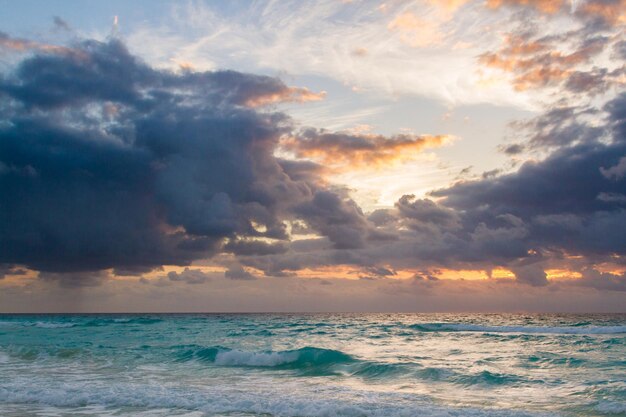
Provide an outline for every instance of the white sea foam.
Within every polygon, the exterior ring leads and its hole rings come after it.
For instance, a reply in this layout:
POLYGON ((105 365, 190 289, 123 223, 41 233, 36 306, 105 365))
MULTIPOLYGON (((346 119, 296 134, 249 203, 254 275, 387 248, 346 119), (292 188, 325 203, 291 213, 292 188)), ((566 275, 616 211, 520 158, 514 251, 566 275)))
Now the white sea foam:
POLYGON ((626 413, 626 403, 620 403, 608 401, 602 401, 595 407, 597 411, 608 414, 622 414, 626 413))
POLYGON ((73 327, 76 325, 73 323, 68 323, 50 322, 46 322, 38 321, 33 324, 34 327, 45 328, 66 328, 73 327))
POLYGON ((201 389, 188 386, 131 383, 101 384, 65 383, 61 385, 33 386, 26 382, 0 386, 0 403, 27 404, 68 408, 77 408, 86 406, 119 407, 137 407, 152 409, 166 409, 195 411, 200 410, 209 415, 224 413, 235 415, 246 413, 257 415, 261 414, 279 417, 296 416, 321 417, 414 417, 418 416, 441 417, 463 416, 472 417, 524 417, 549 416, 544 414, 514 410, 506 410, 448 407, 434 404, 422 396, 404 393, 384 393, 373 391, 365 391, 343 387, 318 387, 313 390, 302 390, 287 384, 283 386, 235 387, 229 388, 227 383, 201 389))
POLYGON ((626 326, 592 326, 570 327, 529 326, 493 326, 466 324, 450 324, 443 323, 439 324, 419 324, 413 325, 414 328, 435 331, 483 332, 496 333, 516 333, 561 334, 617 334, 626 333, 626 326))

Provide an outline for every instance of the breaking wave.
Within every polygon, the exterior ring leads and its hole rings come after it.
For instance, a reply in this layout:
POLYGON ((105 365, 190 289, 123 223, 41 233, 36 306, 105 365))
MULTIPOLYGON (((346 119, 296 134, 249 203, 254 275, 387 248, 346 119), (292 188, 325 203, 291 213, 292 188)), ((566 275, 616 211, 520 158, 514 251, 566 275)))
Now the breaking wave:
POLYGON ((306 347, 294 350, 257 352, 252 352, 220 347, 209 347, 197 349, 187 349, 177 356, 179 360, 187 360, 194 359, 206 362, 210 362, 220 366, 276 367, 307 368, 339 364, 352 363, 357 361, 353 357, 341 351, 311 347, 306 347))

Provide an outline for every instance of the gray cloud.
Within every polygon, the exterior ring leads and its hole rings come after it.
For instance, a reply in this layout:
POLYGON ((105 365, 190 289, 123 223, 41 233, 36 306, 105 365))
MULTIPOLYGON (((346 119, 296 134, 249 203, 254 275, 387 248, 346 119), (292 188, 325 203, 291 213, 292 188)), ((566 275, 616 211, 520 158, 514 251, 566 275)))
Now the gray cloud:
POLYGON ((236 280, 254 280, 257 278, 253 274, 245 270, 241 265, 237 264, 238 265, 232 265, 224 272, 224 276, 229 279, 236 280))
POLYGON ((210 279, 209 275, 200 270, 196 269, 185 268, 182 272, 178 273, 174 271, 170 271, 167 276, 170 281, 180 282, 184 282, 188 284, 201 284, 206 282, 210 279))
POLYGON ((518 282, 525 283, 534 286, 544 286, 548 284, 547 276, 541 266, 537 265, 528 265, 530 266, 514 267, 513 266, 512 270, 518 282))
POLYGON ((288 249, 286 245, 282 243, 271 243, 255 240, 232 240, 223 247, 226 252, 231 252, 237 255, 266 255, 286 252, 288 249))
POLYGON ((66 31, 68 32, 73 31, 72 30, 70 26, 65 20, 58 16, 54 16, 53 18, 53 22, 55 30, 66 31))
POLYGON ((65 288, 93 287, 98 286, 109 277, 108 273, 105 271, 92 271, 70 272, 56 273, 58 272, 44 272, 39 272, 39 280, 54 282, 65 288))
POLYGON ((600 171, 604 177, 608 178, 606 179, 621 180, 626 174, 626 155, 625 157, 620 158, 619 162, 615 165, 609 168, 600 167, 600 171))
POLYGON ((0 279, 3 279, 8 276, 19 276, 24 275, 28 272, 25 269, 17 267, 10 265, 0 265, 0 279))
POLYGON ((313 197, 313 199, 302 204, 296 208, 296 213, 315 229, 319 231, 324 235, 328 237, 337 249, 359 248, 364 246, 371 228, 361 210, 354 201, 347 199, 343 199, 335 193, 327 191, 317 191, 313 197))

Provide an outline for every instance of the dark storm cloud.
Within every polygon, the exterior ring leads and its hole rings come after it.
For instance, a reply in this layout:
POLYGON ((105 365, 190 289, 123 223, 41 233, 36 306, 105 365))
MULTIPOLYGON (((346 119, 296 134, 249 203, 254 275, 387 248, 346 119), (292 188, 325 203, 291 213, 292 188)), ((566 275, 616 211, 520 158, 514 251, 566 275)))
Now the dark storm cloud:
POLYGON ((441 202, 446 206, 464 213, 464 223, 466 228, 477 222, 492 224, 498 216, 509 215, 515 216, 528 229, 528 234, 521 239, 529 247, 551 248, 589 255, 599 255, 609 253, 626 254, 626 243, 623 238, 626 233, 626 213, 621 199, 605 197, 623 195, 626 191, 626 183, 621 168, 626 149, 626 138, 623 130, 626 113, 626 95, 621 95, 606 106, 608 118, 602 133, 573 145, 565 143, 542 161, 524 163, 517 172, 479 181, 460 183, 448 189, 436 191, 433 195, 445 198, 441 202))
MULTIPOLYGON (((154 70, 130 54, 119 40, 105 42, 85 41, 75 46, 69 54, 59 54, 54 50, 35 54, 23 60, 12 73, 0 77, 0 105, 4 112, 0 124, 0 189, 3 197, 0 203, 0 263, 24 265, 37 270, 57 272, 82 271, 116 268, 121 271, 146 270, 164 264, 185 264, 220 251, 223 239, 250 236, 286 239, 286 227, 282 220, 290 207, 307 203, 312 197, 314 173, 301 174, 302 180, 293 180, 272 153, 280 136, 289 128, 289 120, 282 114, 261 113, 246 107, 249 101, 280 94, 289 88, 276 79, 229 71, 179 74, 154 70)), ((283 251, 283 246, 234 241, 227 249, 244 253, 283 251)))
POLYGON ((416 229, 420 229, 431 226, 437 227, 441 230, 449 230, 456 229, 460 227, 458 214, 452 210, 437 204, 431 200, 427 199, 417 199, 412 195, 404 195, 396 202, 395 206, 399 212, 400 217, 408 220, 407 224, 411 228, 416 229))
POLYGON ((282 253, 286 252, 288 249, 286 245, 282 243, 271 243, 255 240, 232 240, 224 246, 224 251, 233 253, 237 255, 262 255, 282 253))
POLYGON ((312 199, 296 207, 296 213, 312 227, 328 238, 333 244, 336 249, 351 249, 364 247, 368 239, 377 239, 385 237, 378 233, 367 220, 360 208, 354 201, 348 198, 344 198, 333 192, 321 190, 315 193, 312 199))

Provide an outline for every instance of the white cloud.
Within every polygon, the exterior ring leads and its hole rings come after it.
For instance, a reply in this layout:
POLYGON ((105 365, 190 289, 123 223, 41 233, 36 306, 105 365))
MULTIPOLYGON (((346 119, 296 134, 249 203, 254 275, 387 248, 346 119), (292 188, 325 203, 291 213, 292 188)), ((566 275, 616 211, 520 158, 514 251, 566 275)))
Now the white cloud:
POLYGON ((131 32, 128 39, 132 49, 154 63, 175 67, 175 62, 191 62, 197 69, 230 68, 269 73, 327 77, 360 91, 373 91, 391 96, 418 95, 434 98, 453 104, 468 104, 485 102, 527 108, 535 107, 529 94, 515 93, 505 77, 480 71, 475 57, 487 48, 496 46, 500 39, 486 29, 499 15, 485 10, 480 3, 466 5, 460 13, 442 12, 435 6, 416 2, 386 8, 382 13, 373 2, 347 3, 332 1, 312 3, 297 2, 289 3, 268 1, 259 3, 226 18, 219 11, 199 2, 175 7, 172 12, 173 18, 159 27, 146 26, 131 32), (423 33, 422 28, 406 28, 414 20, 410 19, 403 25, 392 24, 400 16, 408 16, 417 21, 430 21, 431 33, 423 33), (367 49, 367 54, 353 52, 367 49), (419 42, 407 41, 416 38, 419 42))

